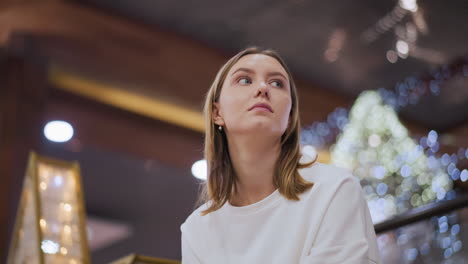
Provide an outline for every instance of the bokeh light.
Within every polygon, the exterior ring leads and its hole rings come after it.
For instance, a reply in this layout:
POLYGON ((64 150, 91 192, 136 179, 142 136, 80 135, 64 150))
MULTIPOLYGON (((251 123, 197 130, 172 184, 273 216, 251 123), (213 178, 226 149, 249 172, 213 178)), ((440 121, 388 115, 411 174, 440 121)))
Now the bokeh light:
POLYGON ((205 159, 197 161, 192 165, 192 167, 191 171, 194 177, 201 180, 206 180, 207 178, 207 163, 205 159))
POLYGON ((44 134, 47 139, 54 142, 60 142, 60 143, 69 141, 73 136, 74 134, 74 130, 71 124, 65 121, 55 120, 57 121, 51 121, 46 124, 44 128, 44 134))

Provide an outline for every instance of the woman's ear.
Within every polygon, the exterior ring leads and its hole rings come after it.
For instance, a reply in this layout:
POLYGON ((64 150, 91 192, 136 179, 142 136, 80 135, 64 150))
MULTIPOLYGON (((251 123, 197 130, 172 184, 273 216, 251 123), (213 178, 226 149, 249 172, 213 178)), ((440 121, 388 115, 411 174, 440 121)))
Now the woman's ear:
POLYGON ((212 115, 213 121, 216 125, 223 126, 225 124, 223 119, 221 115, 219 104, 218 102, 214 102, 213 104, 212 115))

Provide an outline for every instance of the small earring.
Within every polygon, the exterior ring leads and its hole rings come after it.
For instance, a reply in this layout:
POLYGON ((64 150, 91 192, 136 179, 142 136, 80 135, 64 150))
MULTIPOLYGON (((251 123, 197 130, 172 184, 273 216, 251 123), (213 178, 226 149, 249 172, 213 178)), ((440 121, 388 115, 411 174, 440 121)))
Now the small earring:
POLYGON ((223 130, 222 126, 218 126, 219 131, 222 131, 223 130))

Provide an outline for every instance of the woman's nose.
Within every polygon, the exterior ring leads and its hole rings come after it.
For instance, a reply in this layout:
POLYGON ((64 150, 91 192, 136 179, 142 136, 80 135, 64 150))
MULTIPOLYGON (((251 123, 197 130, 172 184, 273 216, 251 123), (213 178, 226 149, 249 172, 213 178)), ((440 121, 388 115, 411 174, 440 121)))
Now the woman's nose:
POLYGON ((261 82, 258 87, 257 94, 257 96, 263 95, 268 97, 269 95, 269 88, 267 84, 265 82, 261 82))

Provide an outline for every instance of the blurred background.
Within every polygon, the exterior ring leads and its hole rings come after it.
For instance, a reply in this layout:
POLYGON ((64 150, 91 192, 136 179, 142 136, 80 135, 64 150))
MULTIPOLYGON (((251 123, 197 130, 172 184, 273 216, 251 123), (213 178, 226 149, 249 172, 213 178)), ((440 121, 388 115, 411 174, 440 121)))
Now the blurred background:
POLYGON ((302 144, 313 146, 322 162, 350 169, 361 181, 378 234, 379 246, 384 263, 468 263, 468 121, 468 1, 401 0, 313 1, 298 0, 278 1, 256 1, 82 0, 3 0, 0 5, 0 262, 5 261, 11 239, 30 150, 61 160, 79 161, 87 218, 87 231, 92 263, 107 263, 131 253, 180 260, 180 225, 193 210, 199 188, 204 176, 202 106, 205 95, 219 67, 238 51, 252 45, 275 49, 282 55, 293 72, 300 96, 300 112, 302 124, 302 144))

